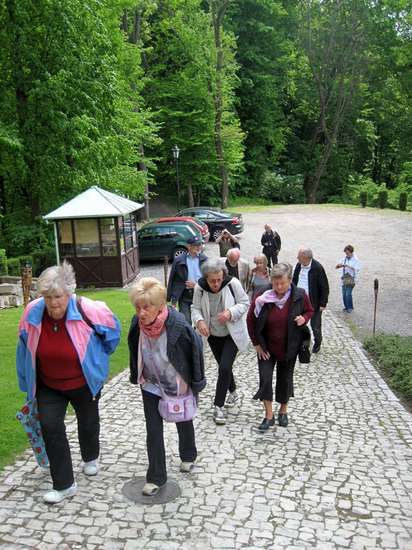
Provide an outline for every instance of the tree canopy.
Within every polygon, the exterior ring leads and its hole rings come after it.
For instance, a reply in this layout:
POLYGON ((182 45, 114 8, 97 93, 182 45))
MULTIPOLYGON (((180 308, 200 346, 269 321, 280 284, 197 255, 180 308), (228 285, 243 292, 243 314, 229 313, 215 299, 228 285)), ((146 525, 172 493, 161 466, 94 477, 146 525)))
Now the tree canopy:
POLYGON ((58 2, 54 0, 0 0, 0 154, 0 246, 11 252, 14 235, 27 231, 38 236, 38 248, 44 236, 40 217, 91 185, 98 185, 140 201, 149 192, 176 197, 176 175, 171 148, 179 145, 181 204, 227 204, 230 195, 261 196, 277 201, 349 201, 363 190, 373 194, 383 187, 391 193, 406 192, 412 201, 412 104, 412 13, 410 0, 301 0, 99 0, 58 2))

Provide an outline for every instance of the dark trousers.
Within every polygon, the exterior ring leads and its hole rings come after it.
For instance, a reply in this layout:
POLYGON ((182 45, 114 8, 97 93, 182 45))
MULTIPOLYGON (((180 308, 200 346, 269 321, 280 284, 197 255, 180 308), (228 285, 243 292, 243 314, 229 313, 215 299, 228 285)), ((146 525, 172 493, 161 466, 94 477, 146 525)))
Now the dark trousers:
POLYGON ((270 270, 270 268, 278 263, 278 253, 276 252, 271 252, 265 252, 264 253, 267 258, 268 263, 268 267, 270 270))
MULTIPOLYGON (((160 486, 166 483, 167 478, 165 448, 164 444, 163 427, 163 419, 160 415, 158 405, 160 397, 153 394, 142 389, 143 404, 146 423, 147 438, 146 440, 149 465, 146 476, 146 481, 160 486)), ((192 462, 196 460, 197 453, 193 420, 176 423, 179 441, 179 453, 181 461, 186 462, 192 462)))
POLYGON ((100 425, 98 407, 98 401, 100 394, 94 399, 87 385, 75 390, 61 391, 52 389, 39 382, 36 394, 38 405, 40 422, 50 465, 50 472, 54 489, 61 490, 68 488, 74 483, 72 460, 64 422, 67 408, 69 403, 73 406, 77 417, 78 435, 81 455, 84 462, 88 462, 98 458, 100 449, 99 444, 100 425))
POLYGON ((227 391, 234 392, 236 388, 236 386, 233 374, 233 366, 238 350, 236 345, 230 335, 228 335, 223 337, 209 336, 208 341, 213 354, 218 364, 218 376, 215 393, 214 405, 220 407, 224 405, 226 397, 227 391))
POLYGON ((184 316, 187 322, 191 325, 192 325, 191 316, 191 307, 192 303, 191 299, 190 301, 186 299, 182 299, 178 301, 179 305, 179 310, 184 316))
POLYGON ((322 312, 318 308, 313 315, 310 321, 311 327, 313 332, 314 340, 314 344, 316 345, 320 345, 322 341, 322 333, 321 329, 322 319, 322 312))
POLYGON ((253 399, 273 401, 273 371, 276 364, 276 376, 275 399, 277 403, 284 404, 288 403, 290 397, 294 396, 293 380, 294 368, 297 359, 282 361, 278 361, 272 354, 268 360, 262 360, 258 359, 259 375, 259 389, 253 399))

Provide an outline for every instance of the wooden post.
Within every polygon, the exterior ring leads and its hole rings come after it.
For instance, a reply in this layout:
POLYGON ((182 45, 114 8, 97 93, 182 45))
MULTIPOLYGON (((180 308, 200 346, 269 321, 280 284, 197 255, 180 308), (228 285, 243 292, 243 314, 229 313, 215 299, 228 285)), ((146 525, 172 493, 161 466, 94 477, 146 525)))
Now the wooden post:
POLYGON ((374 310, 373 329, 373 335, 375 335, 376 326, 376 322, 377 304, 377 300, 379 287, 379 283, 378 279, 375 279, 374 282, 374 294, 375 298, 374 305, 374 310))
POLYGON ((166 256, 164 256, 164 284, 167 288, 168 280, 168 257, 166 256))
POLYGON ((30 292, 32 284, 32 267, 27 262, 23 268, 22 267, 21 274, 22 285, 23 297, 24 307, 28 307, 27 306, 30 300, 30 292))

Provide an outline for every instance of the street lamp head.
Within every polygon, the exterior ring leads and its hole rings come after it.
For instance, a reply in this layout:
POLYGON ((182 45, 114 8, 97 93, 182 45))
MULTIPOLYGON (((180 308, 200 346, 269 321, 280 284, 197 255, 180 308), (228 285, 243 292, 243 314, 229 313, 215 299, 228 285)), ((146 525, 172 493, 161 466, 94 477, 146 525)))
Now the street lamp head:
POLYGON ((174 145, 172 149, 173 157, 176 161, 179 157, 180 150, 177 145, 174 145))

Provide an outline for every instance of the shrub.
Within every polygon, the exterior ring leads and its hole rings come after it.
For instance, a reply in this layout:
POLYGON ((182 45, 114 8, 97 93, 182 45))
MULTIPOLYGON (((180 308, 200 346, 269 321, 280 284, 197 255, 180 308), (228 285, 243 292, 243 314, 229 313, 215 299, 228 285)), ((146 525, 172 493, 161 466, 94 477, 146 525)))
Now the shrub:
POLYGON ((378 202, 379 208, 383 209, 386 208, 386 207, 388 203, 388 191, 385 189, 383 189, 378 192, 378 202))
POLYGON ((401 192, 399 195, 399 210, 404 211, 406 210, 407 206, 408 196, 406 192, 401 192))
POLYGON ((55 248, 47 248, 42 250, 37 250, 32 253, 33 265, 33 276, 39 276, 42 271, 48 267, 56 264, 56 257, 55 248))
POLYGON ((367 191, 361 191, 359 194, 360 202, 362 207, 365 208, 367 204, 367 200, 368 194, 367 196, 367 191))
POLYGON ((0 249, 0 275, 7 275, 8 273, 7 260, 6 253, 4 249, 0 249))
POLYGON ((6 248, 9 256, 12 255, 18 257, 34 250, 41 250, 50 246, 52 242, 51 226, 46 226, 45 222, 39 221, 32 225, 19 224, 16 219, 14 222, 9 225, 6 232, 7 241, 5 243, 6 248))
POLYGON ((303 187, 303 177, 299 174, 289 176, 267 171, 262 178, 262 184, 260 188, 259 195, 273 202, 281 202, 287 204, 301 203, 305 202, 305 197, 303 187))
POLYGON ((365 339, 364 344, 365 348, 377 362, 378 365, 388 377, 388 381, 392 388, 400 393, 411 402, 412 400, 412 337, 403 337, 396 335, 380 335, 373 337, 369 337, 365 339))
POLYGON ((33 266, 33 260, 32 256, 26 255, 7 259, 7 267, 9 276, 15 276, 17 277, 21 276, 21 270, 23 266, 27 263, 33 266))

